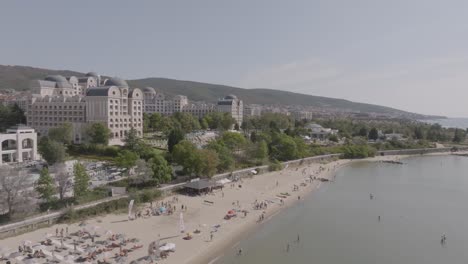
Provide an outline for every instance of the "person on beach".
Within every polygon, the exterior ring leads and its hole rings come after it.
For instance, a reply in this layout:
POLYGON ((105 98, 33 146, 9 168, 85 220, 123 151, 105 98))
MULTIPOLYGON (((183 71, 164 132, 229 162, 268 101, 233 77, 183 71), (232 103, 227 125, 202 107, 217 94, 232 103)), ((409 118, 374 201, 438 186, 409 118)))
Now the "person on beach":
POLYGON ((211 233, 210 236, 210 241, 213 241, 213 233, 211 233))
POLYGON ((372 193, 370 195, 370 199, 371 201, 374 197, 372 193))
POLYGON ((446 238, 447 239, 445 234, 443 234, 441 238, 441 243, 443 246, 446 242, 446 238))
POLYGON ((300 241, 300 237, 298 233, 296 242, 299 243, 300 241))
POLYGON ((242 248, 240 248, 237 254, 239 256, 243 255, 242 254, 242 248))
POLYGON ((378 222, 382 221, 381 220, 381 216, 379 214, 378 218, 378 222))
POLYGON ((290 244, 288 243, 286 248, 286 252, 289 252, 290 248, 290 244))

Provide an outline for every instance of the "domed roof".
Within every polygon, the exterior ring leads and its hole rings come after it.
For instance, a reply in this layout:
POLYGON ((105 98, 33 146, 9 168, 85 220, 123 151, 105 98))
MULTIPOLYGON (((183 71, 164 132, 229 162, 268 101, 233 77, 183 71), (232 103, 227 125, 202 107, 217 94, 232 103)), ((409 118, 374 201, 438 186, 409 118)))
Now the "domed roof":
POLYGON ((320 125, 315 123, 310 123, 312 124, 307 124, 305 127, 305 128, 310 129, 320 129, 324 128, 320 125))
POLYGON ((100 76, 95 72, 89 72, 85 75, 91 77, 96 77, 96 78, 100 76))
POLYGON ((45 80, 50 81, 51 81, 59 83, 66 83, 68 82, 66 78, 60 75, 50 75, 46 77, 45 80))
POLYGON ((106 81, 104 85, 109 86, 117 86, 121 88, 127 88, 129 87, 126 81, 120 78, 116 77, 112 77, 107 80, 106 81))
POLYGON ((143 92, 146 93, 150 93, 155 94, 156 92, 154 88, 150 87, 145 87, 144 89, 143 87, 143 92))
POLYGON ((236 96, 232 94, 228 95, 223 99, 232 99, 233 100, 237 99, 237 96, 236 96))

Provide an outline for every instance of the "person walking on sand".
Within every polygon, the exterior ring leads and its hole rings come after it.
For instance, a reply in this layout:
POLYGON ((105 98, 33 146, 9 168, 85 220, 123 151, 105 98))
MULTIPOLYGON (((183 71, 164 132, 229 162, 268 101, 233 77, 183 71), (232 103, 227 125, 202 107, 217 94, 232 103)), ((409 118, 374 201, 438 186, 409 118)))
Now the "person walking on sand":
POLYGON ((288 243, 286 248, 286 252, 289 252, 290 248, 290 244, 288 243))
POLYGON ((370 193, 370 199, 371 201, 374 197, 372 193, 370 193))
POLYGON ((300 241, 300 237, 298 233, 296 242, 299 243, 300 241))
POLYGON ((211 233, 210 236, 210 241, 213 241, 213 233, 211 233))
POLYGON ((237 254, 239 256, 243 255, 242 254, 242 248, 240 248, 237 254))
POLYGON ((379 214, 378 218, 378 222, 382 221, 381 220, 381 216, 379 214))

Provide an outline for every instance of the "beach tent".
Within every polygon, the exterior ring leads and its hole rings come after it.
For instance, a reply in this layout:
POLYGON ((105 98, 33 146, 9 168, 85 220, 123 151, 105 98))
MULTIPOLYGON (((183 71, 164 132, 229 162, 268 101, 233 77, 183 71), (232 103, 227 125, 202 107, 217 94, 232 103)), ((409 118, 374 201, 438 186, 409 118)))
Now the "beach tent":
POLYGON ((203 179, 201 179, 201 180, 189 182, 184 185, 184 188, 187 189, 198 192, 198 193, 206 191, 208 191, 215 185, 213 182, 203 179))

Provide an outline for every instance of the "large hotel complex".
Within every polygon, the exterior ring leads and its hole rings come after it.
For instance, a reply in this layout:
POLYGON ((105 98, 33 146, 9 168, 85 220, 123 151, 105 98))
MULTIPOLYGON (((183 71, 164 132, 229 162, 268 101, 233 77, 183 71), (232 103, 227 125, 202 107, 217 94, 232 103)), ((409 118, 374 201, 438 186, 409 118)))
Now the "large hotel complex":
POLYGON ((27 125, 35 129, 39 136, 48 135, 48 129, 69 123, 73 126, 74 143, 81 143, 86 142, 86 131, 91 124, 97 122, 105 124, 111 130, 111 136, 109 144, 116 145, 122 144, 126 134, 134 127, 140 137, 143 133, 143 113, 160 113, 164 115, 171 115, 177 112, 185 112, 200 118, 211 112, 227 112, 236 120, 237 126, 241 126, 243 119, 243 102, 234 95, 229 95, 218 100, 217 104, 210 104, 202 102, 190 102, 186 96, 177 95, 170 99, 149 86, 143 89, 130 88, 126 81, 118 78, 103 78, 97 74, 92 72, 82 76, 74 76, 66 77, 58 75, 48 76, 41 80, 36 80, 31 83, 32 94, 24 105, 27 119, 27 125))
POLYGON ((131 128, 135 129, 138 135, 142 136, 143 120, 143 92, 137 88, 130 88, 124 80, 116 78, 103 79, 95 73, 89 73, 82 77, 71 76, 66 78, 59 75, 49 76, 42 80, 32 81, 32 94, 26 109, 27 125, 35 129, 42 136, 48 134, 48 129, 67 123, 73 124, 74 143, 80 143, 86 140, 85 133, 90 124, 97 122, 103 123, 111 130, 110 144, 121 144, 125 136, 131 128))

